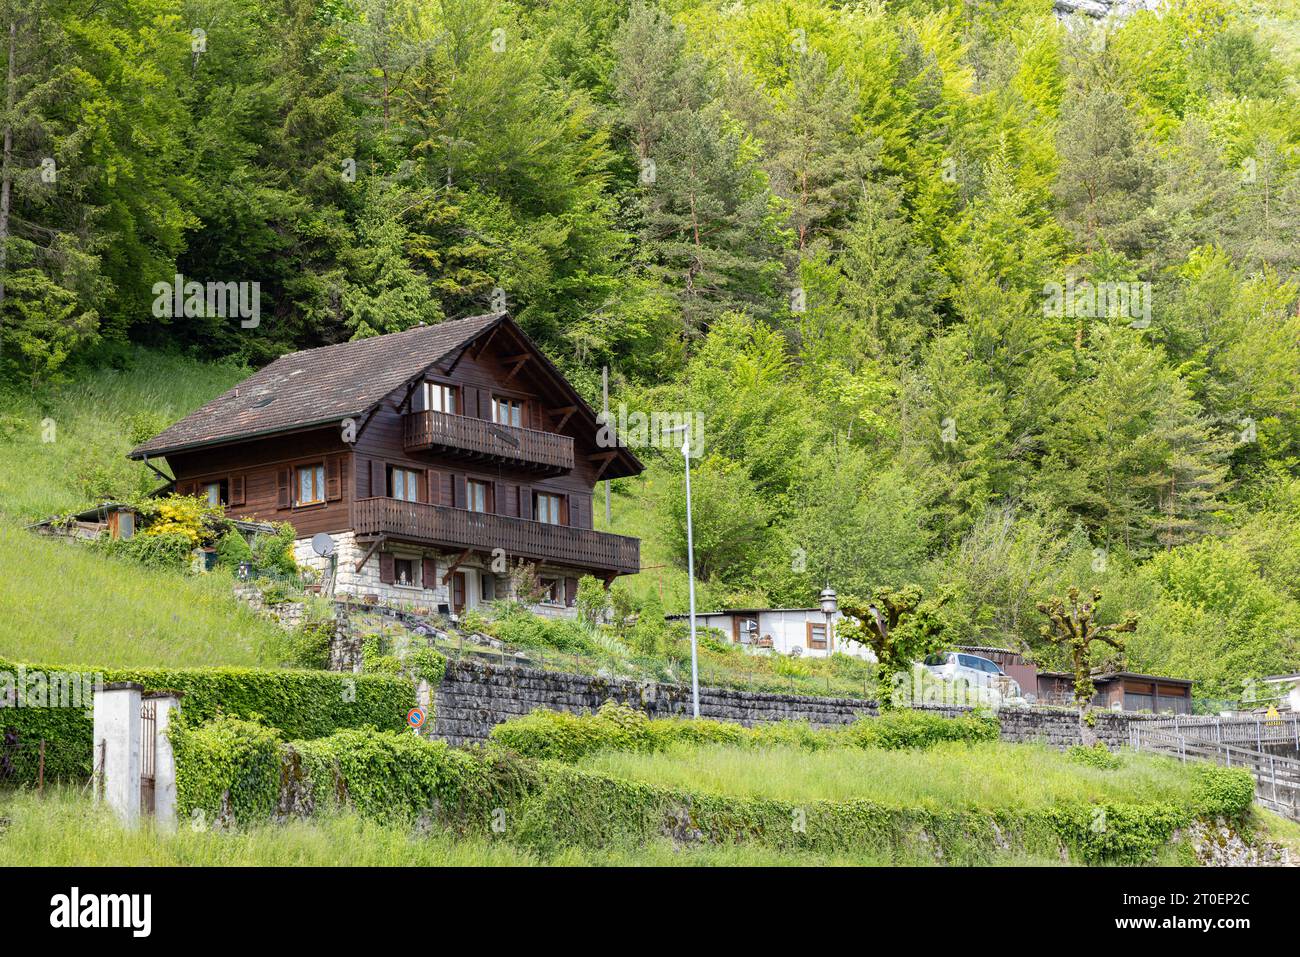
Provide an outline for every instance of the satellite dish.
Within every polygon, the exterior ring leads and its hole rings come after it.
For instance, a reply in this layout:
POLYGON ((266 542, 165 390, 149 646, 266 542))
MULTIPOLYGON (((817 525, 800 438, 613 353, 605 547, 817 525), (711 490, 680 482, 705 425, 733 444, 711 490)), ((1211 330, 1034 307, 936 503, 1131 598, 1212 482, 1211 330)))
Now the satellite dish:
POLYGON ((336 550, 335 542, 329 534, 320 532, 313 537, 311 544, 314 552, 321 557, 328 557, 334 554, 336 550))

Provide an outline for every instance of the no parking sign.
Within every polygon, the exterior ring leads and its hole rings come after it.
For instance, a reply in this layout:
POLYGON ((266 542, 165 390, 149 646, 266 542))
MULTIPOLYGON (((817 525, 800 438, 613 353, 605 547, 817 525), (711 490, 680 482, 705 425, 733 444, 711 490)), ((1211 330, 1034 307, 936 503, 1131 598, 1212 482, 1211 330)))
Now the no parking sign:
POLYGON ((414 730, 418 731, 425 723, 426 717, 424 710, 418 707, 410 710, 407 716, 408 725, 414 730))

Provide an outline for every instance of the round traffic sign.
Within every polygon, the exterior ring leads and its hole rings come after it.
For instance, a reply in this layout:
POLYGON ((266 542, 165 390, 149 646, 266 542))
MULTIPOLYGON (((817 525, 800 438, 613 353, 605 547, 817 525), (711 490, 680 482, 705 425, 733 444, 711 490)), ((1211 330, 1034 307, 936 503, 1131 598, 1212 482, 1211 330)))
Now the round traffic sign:
POLYGON ((416 730, 424 724, 426 718, 424 710, 418 707, 412 709, 408 712, 407 719, 409 726, 416 730))

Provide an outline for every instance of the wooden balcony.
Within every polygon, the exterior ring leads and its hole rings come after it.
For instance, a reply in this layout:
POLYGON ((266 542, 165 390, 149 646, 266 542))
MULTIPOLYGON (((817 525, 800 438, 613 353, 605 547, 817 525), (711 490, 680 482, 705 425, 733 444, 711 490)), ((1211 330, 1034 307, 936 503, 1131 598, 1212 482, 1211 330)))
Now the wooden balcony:
POLYGON ((483 419, 434 411, 418 411, 404 415, 403 430, 404 449, 409 452, 436 451, 469 459, 500 463, 556 474, 572 470, 574 463, 574 443, 571 437, 559 434, 499 424, 483 419))
POLYGON ((550 562, 624 574, 636 573, 639 569, 639 539, 590 530, 449 507, 387 498, 357 499, 352 506, 352 524, 357 537, 387 536, 420 544, 488 552, 500 547, 511 561, 518 558, 536 562, 550 562))

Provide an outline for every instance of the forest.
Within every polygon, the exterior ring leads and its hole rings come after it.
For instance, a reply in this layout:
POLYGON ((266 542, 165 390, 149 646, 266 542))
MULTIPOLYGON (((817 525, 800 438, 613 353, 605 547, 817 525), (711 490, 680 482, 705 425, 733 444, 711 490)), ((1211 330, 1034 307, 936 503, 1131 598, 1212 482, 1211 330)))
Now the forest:
MULTIPOLYGON (((1126 662, 1131 669, 1196 678, 1198 696, 1238 699, 1259 676, 1300 670, 1300 5, 1294 0, 1171 0, 1121 16, 1062 16, 1049 0, 563 0, 0 0, 5 85, 0 203, 0 390, 36 394, 146 351, 258 366, 285 352, 506 307, 597 407, 607 369, 610 406, 701 417, 702 447, 692 462, 695 556, 704 605, 809 605, 826 582, 845 595, 909 583, 953 596, 943 607, 954 641, 1038 649, 1039 602, 1072 586, 1103 589, 1102 617, 1140 616, 1126 662), (177 278, 258 285, 258 322, 157 308, 157 287, 177 278)), ((677 574, 687 561, 681 454, 666 442, 638 450, 647 474, 614 484, 620 512, 659 535, 677 574)), ((665 610, 648 587, 642 612, 665 610)))

